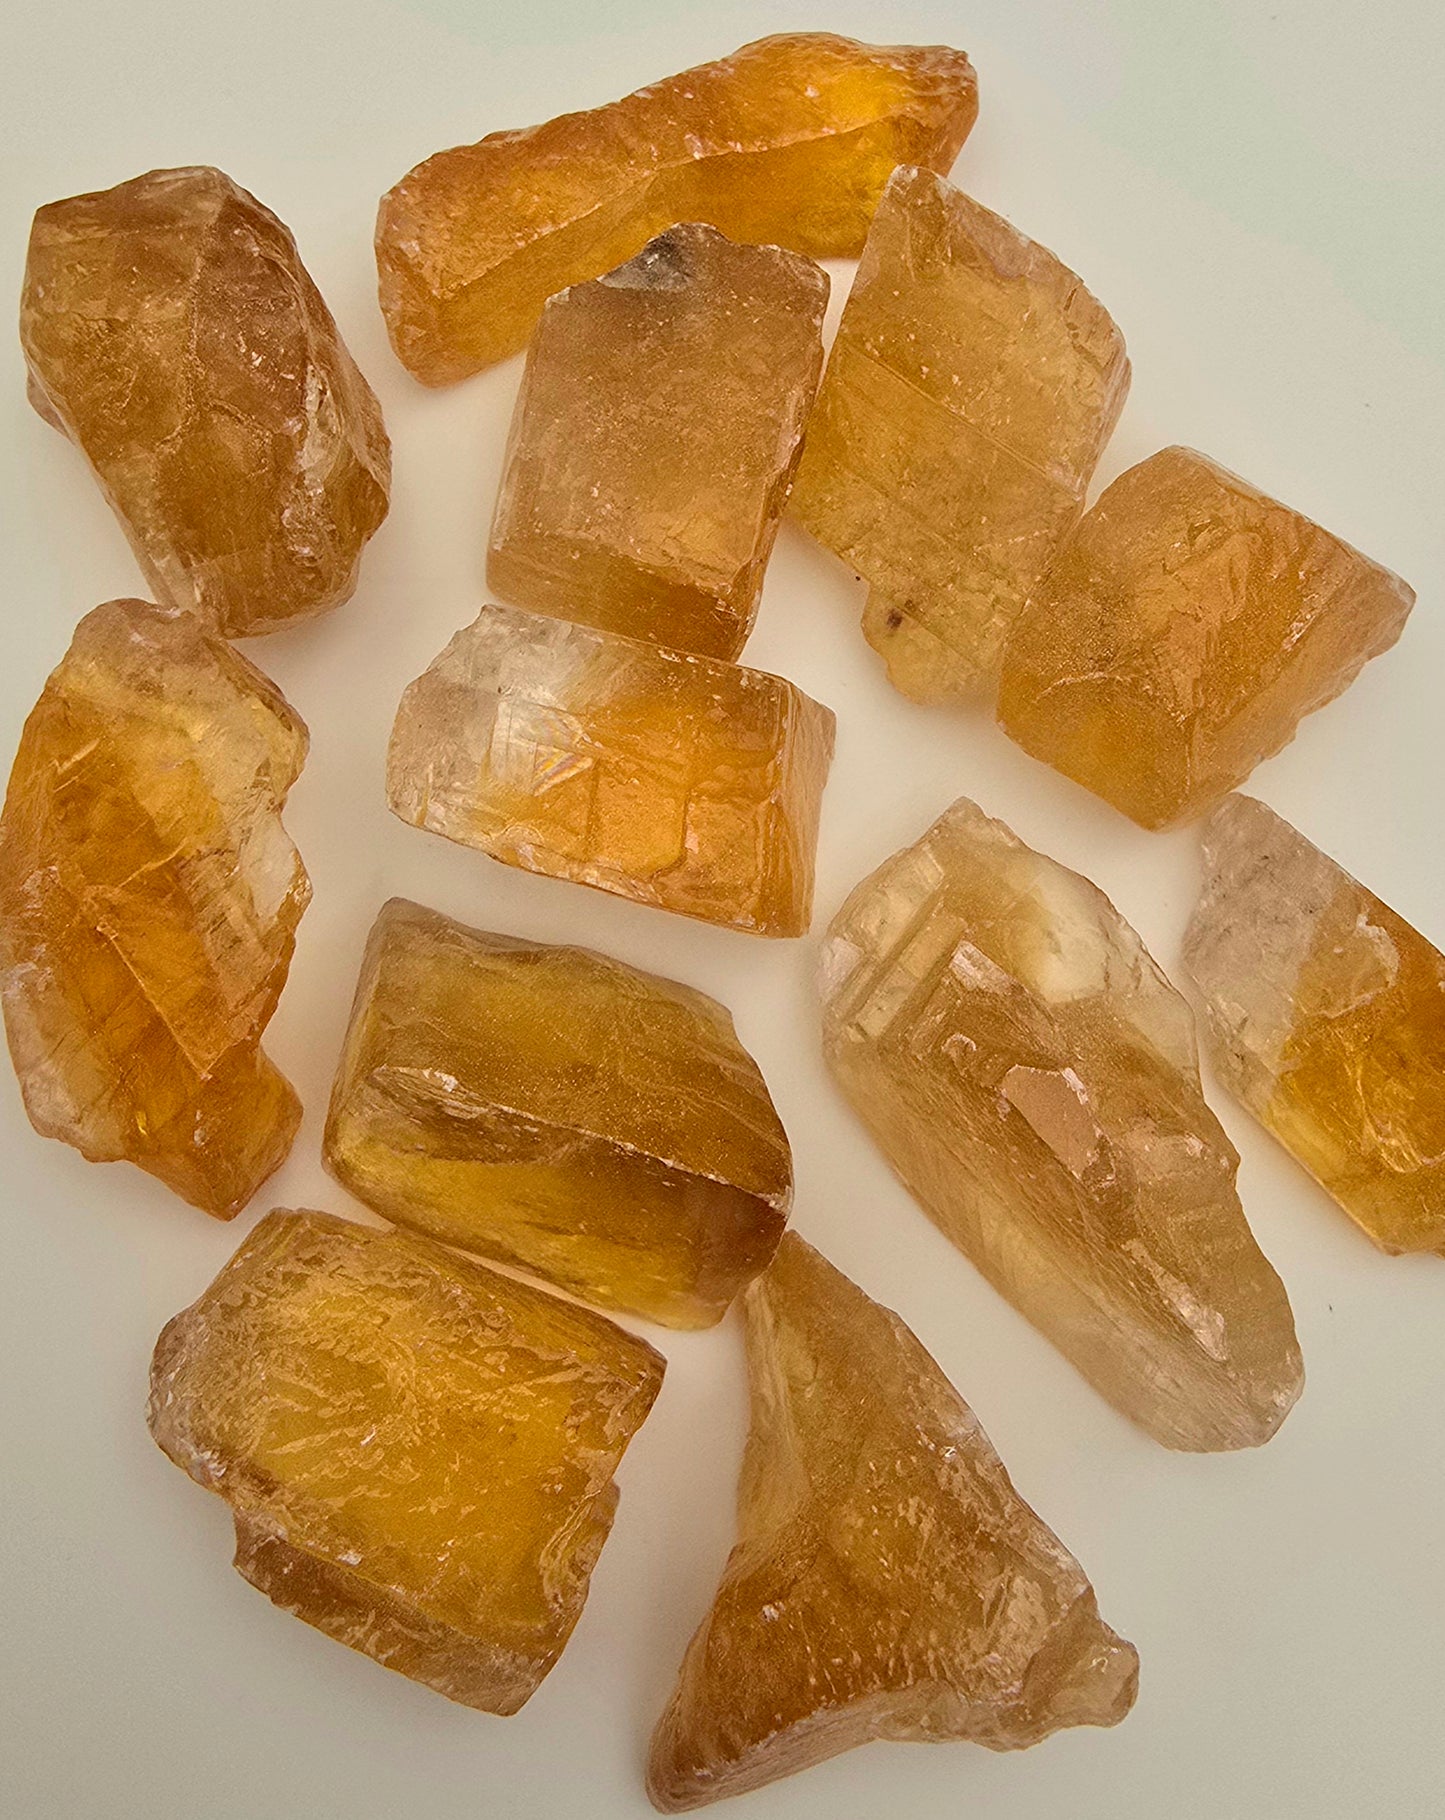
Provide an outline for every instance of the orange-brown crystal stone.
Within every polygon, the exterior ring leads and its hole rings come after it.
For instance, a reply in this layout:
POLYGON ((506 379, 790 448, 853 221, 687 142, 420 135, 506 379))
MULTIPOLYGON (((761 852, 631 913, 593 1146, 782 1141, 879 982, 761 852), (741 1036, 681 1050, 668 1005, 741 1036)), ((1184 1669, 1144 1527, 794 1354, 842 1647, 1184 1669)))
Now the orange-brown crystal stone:
POLYGON ((902 162, 948 171, 977 114, 977 80, 965 54, 943 47, 874 47, 829 34, 777 35, 636 92, 619 102, 439 153, 413 169, 381 201, 376 238, 382 306, 397 354, 428 385, 452 382, 524 346, 548 296, 619 266, 674 222, 707 221, 738 241, 777 244, 815 258, 855 256, 888 176, 902 162))
POLYGON ((154 1439, 178 1466, 229 1502, 236 1522, 236 1568, 275 1603, 339 1641, 463 1704, 503 1715, 517 1711, 554 1665, 579 1617, 618 1502, 613 1471, 660 1388, 665 1361, 648 1346, 601 1316, 517 1282, 414 1235, 373 1230, 318 1212, 269 1213, 200 1299, 165 1327, 153 1356, 149 1420, 154 1439))

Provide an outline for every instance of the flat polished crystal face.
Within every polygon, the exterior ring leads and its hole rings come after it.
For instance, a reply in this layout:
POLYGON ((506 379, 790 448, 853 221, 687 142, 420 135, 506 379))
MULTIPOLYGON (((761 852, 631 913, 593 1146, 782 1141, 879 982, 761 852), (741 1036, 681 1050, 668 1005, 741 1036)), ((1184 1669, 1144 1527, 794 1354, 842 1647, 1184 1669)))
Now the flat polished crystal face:
POLYGON ((97 1161, 128 1158, 205 1211, 224 1219, 237 1213, 289 1150, 301 1114, 296 1094, 258 1047, 287 975, 297 926, 311 894, 306 872, 279 815, 306 756, 307 729, 271 683, 191 613, 122 599, 86 615, 24 727, 0 824, 0 980, 10 1049, 32 1124, 97 1161))
POLYGON ((550 298, 529 347, 489 544, 488 583, 504 599, 624 634, 727 659, 737 657, 750 630, 822 363, 821 328, 829 281, 813 262, 776 248, 736 244, 705 225, 669 228, 617 271, 550 298))
POLYGON ((164 1328, 153 1356, 149 1421, 153 1437, 175 1463, 233 1507, 239 1571, 277 1604, 340 1641, 464 1704, 500 1714, 516 1712, 555 1664, 578 1618, 618 1500, 612 1473, 660 1388, 665 1361, 607 1320, 409 1234, 371 1230, 320 1212, 271 1212, 200 1299, 164 1328))
POLYGON ((814 258, 857 256, 887 177, 900 162, 948 171, 977 115, 977 80, 965 54, 945 47, 877 47, 821 32, 763 38, 729 57, 650 85, 618 102, 439 153, 411 170, 382 200, 375 234, 382 306, 398 357, 425 384, 448 384, 524 347, 548 296, 620 266, 674 222, 708 222, 739 242, 780 245, 814 258))
POLYGON ((1395 643, 1414 602, 1413 589, 1380 565, 1192 450, 1170 447, 1129 470, 1103 492, 1017 621, 1005 654, 999 702, 1000 724, 1021 746, 1149 828, 1162 828, 1200 815, 1293 738, 1301 718, 1341 694, 1367 661, 1395 643))
POLYGON ((1101 305, 1054 255, 927 169, 901 169, 891 178, 873 222, 809 427, 790 507, 797 520, 873 586, 863 626, 900 691, 933 702, 992 690, 1006 630, 1083 508, 1086 487, 1127 395, 1130 371, 1121 334, 1101 305))
POLYGON ((829 711, 777 676, 518 610, 489 605, 403 694, 389 747, 389 805, 400 818, 531 871, 583 883, 654 906, 766 936, 801 936, 809 927, 821 798, 833 750, 834 718, 829 711))
POLYGON ((1236 794, 1219 806, 1204 829, 1205 883, 1185 941, 1185 963, 1203 999, 1207 1043, 1220 1078, 1386 1252, 1445 1251, 1445 954, 1264 804, 1236 794))
POLYGON ((681 1811, 751 1790, 874 1738, 931 1742, 962 1738, 1000 1750, 1029 1747, 1063 1726, 1116 1724, 1134 1703, 1137 1653, 1100 1619, 1093 1589, 1080 1566, 1018 1494, 974 1415, 903 1322, 871 1300, 795 1234, 745 1296, 752 1420, 740 1491, 738 1538, 710 1612, 688 1648, 676 1691, 653 1737, 647 1784, 655 1807, 681 1811))
POLYGON ((377 919, 367 949, 325 1133, 326 1165, 347 1188, 386 1217, 548 1278, 577 1295, 680 1327, 710 1326, 773 1254, 792 1199, 789 1146, 758 1068, 738 1042, 727 1010, 698 991, 580 948, 551 946, 475 931, 414 904, 394 899, 377 919))
POLYGON ((950 1238, 1115 1406, 1167 1446, 1208 1451, 1256 1445, 1272 1436, 1300 1393, 1304 1377, 1285 1288, 1254 1242, 1235 1191, 1236 1153, 1201 1095, 1192 1016, 1129 926, 1090 882, 1024 845, 1006 828, 961 799, 913 846, 895 855, 855 890, 831 925, 822 967, 825 1055, 836 1080, 905 1184, 950 1238))
POLYGON ((386 515, 391 455, 377 400, 351 358, 283 223, 220 171, 199 167, 151 172, 112 189, 55 202, 39 210, 32 228, 21 307, 21 331, 35 407, 83 450, 127 534, 151 589, 166 604, 192 608, 230 637, 265 632, 336 606, 354 591, 362 548, 386 515))

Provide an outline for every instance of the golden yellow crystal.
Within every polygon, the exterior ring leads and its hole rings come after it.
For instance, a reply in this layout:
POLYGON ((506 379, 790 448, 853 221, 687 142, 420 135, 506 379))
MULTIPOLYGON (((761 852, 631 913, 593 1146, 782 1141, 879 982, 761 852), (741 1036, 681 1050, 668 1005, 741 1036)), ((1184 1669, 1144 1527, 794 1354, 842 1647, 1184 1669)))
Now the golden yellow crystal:
POLYGON ((660 1388, 665 1361, 647 1345, 602 1318, 406 1233, 374 1231, 323 1213, 277 1211, 266 1216, 207 1291, 162 1331, 152 1365, 149 1423, 154 1439, 175 1463, 233 1507, 238 1570, 279 1606, 380 1663, 467 1705, 506 1715, 520 1709, 555 1663, 577 1621, 618 1500, 612 1473, 660 1388))
POLYGON ((1203 997, 1210 1054, 1222 1080, 1385 1252, 1445 1251, 1445 954, 1261 802, 1234 795, 1217 808, 1204 830, 1205 885, 1186 939, 1185 963, 1203 997))
POLYGON ((778 676, 518 610, 488 605, 403 695, 388 751, 388 799, 397 816, 516 866, 589 885, 658 907, 768 936, 799 936, 809 928, 820 804, 833 747, 833 714, 778 676))
POLYGON ((439 153, 414 168, 381 201, 376 238, 382 306, 397 355, 426 384, 453 382, 524 346, 548 296, 627 262, 655 235, 677 222, 707 221, 738 241, 778 244, 815 258, 855 256, 888 175, 901 161, 948 171, 977 114, 976 77, 965 54, 943 47, 875 47, 827 33, 777 35, 638 91, 619 102, 439 153))
POLYGON ((1017 1493, 976 1418, 902 1320, 871 1300, 794 1234, 788 1234, 773 1264, 745 1296, 752 1420, 739 1498, 739 1535, 711 1611, 687 1650, 676 1692, 654 1735, 647 1782, 652 1801, 664 1812, 685 1810, 748 1791, 875 1738, 932 1742, 962 1738, 999 1750, 1030 1746, 1064 1726, 1116 1724, 1129 1711, 1137 1688, 1137 1654, 1100 1619, 1093 1591, 1082 1569, 1017 1493))
POLYGON ((482 933, 405 900, 392 900, 379 915, 369 939, 324 1138, 326 1166, 348 1189, 387 1218, 550 1279, 581 1297, 682 1327, 710 1326, 773 1253, 786 1221, 793 1186, 789 1146, 758 1067, 739 1044, 726 1008, 694 989, 590 952, 482 933))
POLYGON ((72 1143, 92 1160, 130 1159, 207 1213, 234 1216, 288 1152, 301 1112, 295 1093, 258 1047, 287 975, 297 925, 311 894, 305 870, 280 821, 280 809, 305 760, 307 730, 273 685, 192 614, 128 599, 97 607, 81 623, 24 728, 0 825, 0 964, 7 1036, 31 1121, 41 1133, 72 1143))
POLYGON ((354 589, 362 547, 386 515, 391 456, 377 401, 347 351, 285 225, 222 172, 203 167, 153 172, 105 191, 61 200, 38 210, 32 231, 21 308, 21 330, 35 406, 85 452, 158 600, 202 613, 230 637, 265 632, 340 604, 354 589))
POLYGON ((1192 1016, 1129 926, 1093 884, 1030 848, 961 799, 913 846, 895 855, 855 890, 831 925, 822 971, 826 1055, 834 1076, 902 1180, 942 1229, 1112 1403, 1167 1446, 1210 1451, 1258 1444, 1273 1434, 1299 1395, 1304 1377, 1285 1289, 1251 1236, 1235 1190, 1236 1153, 1202 1097, 1192 1016))
POLYGON ((1193 450, 1170 447, 1129 470, 1103 492, 1016 623, 1005 654, 999 701, 1000 724, 1021 746, 1151 829, 1199 816, 1294 736, 1300 719, 1344 691, 1367 661, 1396 642, 1415 594, 1395 575, 1193 450))
POLYGON ((791 511, 808 530, 873 585, 863 625, 899 690, 920 700, 939 700, 992 688, 1006 629, 1083 508, 1086 486, 1123 405, 1130 376, 1122 336, 1100 304, 1055 256, 928 170, 901 169, 893 176, 878 208, 822 383, 791 499, 791 511))
POLYGON ((550 298, 530 344, 491 535, 487 580, 504 599, 625 634, 723 658, 735 658, 749 633, 822 363, 821 329, 829 282, 817 265, 778 248, 736 244, 705 225, 670 228, 619 270, 550 298))

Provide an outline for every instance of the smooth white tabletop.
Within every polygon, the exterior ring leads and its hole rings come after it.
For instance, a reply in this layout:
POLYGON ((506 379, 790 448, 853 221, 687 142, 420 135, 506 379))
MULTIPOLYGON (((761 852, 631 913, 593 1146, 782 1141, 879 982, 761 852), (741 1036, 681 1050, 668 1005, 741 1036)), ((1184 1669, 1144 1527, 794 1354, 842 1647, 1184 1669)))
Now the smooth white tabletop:
MULTIPOLYGON (((483 599, 483 548, 519 361, 437 394, 415 386, 391 355, 375 303, 370 239, 377 196, 415 161, 441 147, 601 101, 781 27, 964 46, 979 68, 983 111, 956 178, 1074 266, 1125 329, 1134 389, 1098 482, 1168 442, 1193 443, 1407 576, 1421 596, 1403 641, 1257 775, 1252 787, 1439 943, 1445 943, 1442 564, 1445 24, 1436 0, 975 0, 974 4, 530 0, 78 1, 9 15, 0 83, 0 296, 17 296, 32 208, 163 164, 219 163, 285 218, 384 405, 396 452, 395 498, 352 602, 324 621, 247 647, 310 723, 314 749, 287 816, 316 888, 268 1049, 301 1089, 308 1114, 291 1161, 236 1223, 216 1225, 128 1166, 95 1167, 30 1132, 7 1069, 0 1083, 4 1245, 0 1809, 17 1820, 476 1820, 641 1820, 645 1741, 728 1549, 745 1407, 740 1331, 649 1335, 671 1361, 661 1400, 622 1466, 622 1507, 571 1646, 526 1710, 504 1721, 452 1706, 277 1612, 231 1570, 229 1517, 153 1448, 142 1421, 148 1355, 160 1325, 199 1292, 261 1212, 277 1203, 357 1211, 319 1167, 320 1122, 366 929, 383 898, 401 892, 488 928, 586 943, 702 986, 728 1003, 768 1078, 796 1151, 798 1229, 914 1328, 982 1418, 1020 1487, 1091 1572, 1105 1616, 1140 1648, 1141 1697, 1120 1729, 1068 1732, 1019 1757, 964 1746, 870 1746, 740 1802, 738 1820, 861 1820, 980 1813, 997 1820, 1409 1820, 1439 1813, 1445 1764, 1445 1263, 1383 1258, 1237 1107, 1212 1095, 1242 1153, 1245 1208, 1292 1295, 1310 1380, 1301 1404, 1269 1447, 1245 1456, 1173 1457, 1131 1428, 947 1244, 897 1184, 823 1074, 810 981, 821 929, 851 884, 963 792, 1102 885, 1171 969, 1197 878, 1194 834, 1148 835, 1013 748, 983 716, 920 710, 892 692, 856 627, 861 590, 838 563, 785 526, 747 661, 788 674, 839 713, 813 937, 771 945, 505 868, 392 820, 382 802, 382 751, 398 695, 483 599)), ((81 613, 143 584, 81 457, 28 410, 14 336, 1 358, 0 521, 7 599, 0 752, 8 752, 81 613)))

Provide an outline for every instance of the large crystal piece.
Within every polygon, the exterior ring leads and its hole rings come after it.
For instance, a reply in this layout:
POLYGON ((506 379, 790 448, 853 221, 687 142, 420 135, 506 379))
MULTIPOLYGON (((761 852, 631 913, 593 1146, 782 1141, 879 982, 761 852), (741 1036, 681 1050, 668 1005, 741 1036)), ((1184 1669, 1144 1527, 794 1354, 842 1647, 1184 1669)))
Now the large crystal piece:
POLYGON ((1137 1653, 1102 1621, 1085 1572, 1017 1493, 974 1415, 901 1319, 872 1301, 798 1237, 788 1234, 773 1264, 745 1296, 752 1420, 740 1491, 739 1536, 711 1611, 687 1650, 676 1692, 654 1735, 647 1783, 652 1801, 668 1813, 743 1793, 873 1739, 923 1741, 966 1739, 999 1750, 1030 1746, 1063 1726, 1116 1724, 1132 1706, 1137 1686, 1137 1653))
POLYGON ((407 1233, 374 1231, 320 1212, 269 1213, 200 1299, 163 1329, 152 1364, 149 1422, 154 1439, 175 1463, 233 1507, 238 1570, 274 1602, 334 1638, 466 1705, 505 1715, 521 1708, 557 1660, 585 1604, 590 1574, 613 1521, 618 1495, 612 1473, 660 1388, 665 1361, 651 1348, 604 1319, 407 1233))
POLYGON ((815 258, 856 256, 886 179, 900 161, 948 171, 977 114, 976 78, 964 53, 943 47, 875 47, 828 34, 777 35, 638 91, 619 102, 439 153, 414 168, 381 200, 376 237, 382 307, 397 354, 418 379, 433 385, 454 381, 524 346, 548 296, 617 267, 674 222, 707 221, 738 241, 779 244, 815 258))
POLYGON ((1220 1078, 1386 1252, 1445 1251, 1445 957, 1408 923, 1258 800, 1234 795, 1217 808, 1204 831, 1205 885, 1186 939, 1185 960, 1203 998, 1208 1046, 1220 1078))
POLYGON ((73 1144, 92 1160, 130 1159, 213 1216, 232 1217, 287 1154, 301 1114, 295 1093, 258 1047, 288 972, 297 924, 311 894, 305 870, 280 821, 280 809, 305 760, 306 728, 271 683, 191 613, 124 599, 95 608, 81 623, 24 727, 0 826, 0 950, 6 1030, 27 1110, 36 1130, 73 1144))
POLYGON ((1004 656, 999 721, 1018 744, 1151 829, 1197 817, 1293 738, 1300 719, 1342 693, 1367 661, 1395 643, 1415 598, 1403 580, 1192 450, 1171 447, 1135 466, 1105 489, 1018 620, 1004 656))
POLYGON ((403 819, 525 869, 590 885, 655 906, 768 936, 799 936, 809 927, 821 796, 833 750, 833 714, 777 676, 547 617, 489 604, 405 692, 398 712, 387 761, 389 805, 403 819))
POLYGON ((550 298, 530 345, 491 536, 487 579, 502 597, 606 629, 724 658, 737 657, 751 626, 822 363, 821 329, 829 281, 812 262, 774 247, 738 245, 705 225, 670 228, 619 270, 550 298))
POLYGON ((1131 929, 1093 884, 1026 846, 965 799, 854 890, 832 925, 822 970, 826 1056, 835 1077, 905 1184, 953 1241, 1109 1400, 1167 1446, 1205 1451, 1255 1445, 1273 1435, 1303 1387, 1290 1303, 1248 1229, 1234 1186, 1237 1155, 1201 1095, 1193 1018, 1131 929))
POLYGON ((262 633, 335 606, 353 592, 362 547, 386 515, 391 457, 377 401, 351 358, 283 223, 221 172, 204 167, 153 172, 108 190, 55 202, 38 211, 32 231, 21 308, 21 332, 35 406, 85 452, 158 600, 199 611, 229 636, 262 633))
POLYGON ((936 700, 991 689, 1006 629, 1083 508, 1086 487, 1128 393, 1129 367, 1120 333, 1102 306, 1054 255, 926 169, 895 172, 878 208, 822 383, 792 495, 791 510, 807 529, 874 586, 863 625, 898 688, 917 699, 936 700))
POLYGON ((789 1145, 756 1064, 738 1043, 729 1012, 699 991, 590 952, 481 933, 404 900, 392 900, 379 915, 369 939, 324 1139, 326 1165, 349 1190, 388 1218, 549 1278, 579 1296, 685 1328, 711 1325, 773 1254, 787 1217, 792 1185, 789 1145))

